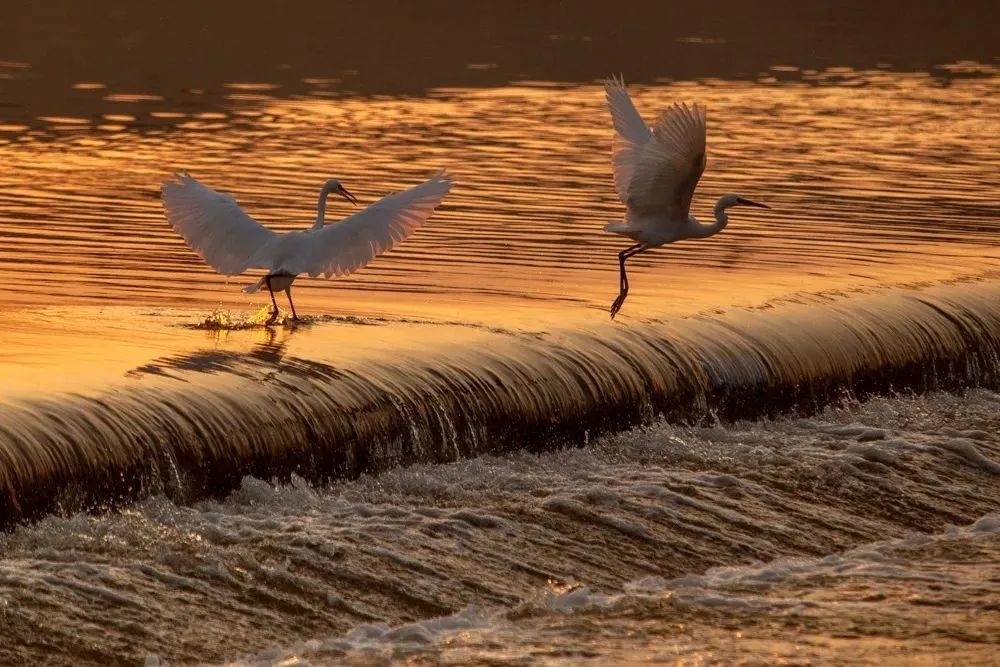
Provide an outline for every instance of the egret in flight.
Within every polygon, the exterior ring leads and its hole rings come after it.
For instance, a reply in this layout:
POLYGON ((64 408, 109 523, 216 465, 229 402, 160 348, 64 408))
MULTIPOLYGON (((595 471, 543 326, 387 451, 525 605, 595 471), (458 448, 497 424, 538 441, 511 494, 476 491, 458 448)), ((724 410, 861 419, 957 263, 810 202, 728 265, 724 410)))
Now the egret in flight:
POLYGON ((603 230, 630 238, 637 243, 619 253, 620 292, 610 308, 611 319, 615 317, 627 297, 629 288, 625 264, 627 259, 647 250, 680 240, 706 238, 721 232, 728 224, 727 209, 738 205, 770 208, 734 194, 726 194, 719 199, 714 208, 715 223, 702 224, 689 212, 693 194, 706 165, 706 109, 696 104, 692 107, 675 103, 663 112, 652 129, 643 122, 626 89, 623 80, 612 78, 604 84, 615 131, 613 150, 614 184, 620 200, 628 207, 624 220, 609 223, 603 230))
POLYGON ((335 224, 325 224, 325 211, 328 197, 332 192, 357 205, 357 199, 336 180, 328 180, 320 191, 316 219, 311 229, 276 233, 264 227, 245 213, 231 196, 212 190, 185 173, 163 184, 162 193, 168 222, 190 247, 216 271, 227 276, 237 275, 254 268, 267 270, 266 276, 242 291, 253 294, 264 286, 270 292, 273 309, 267 324, 274 324, 279 313, 274 291, 284 291, 291 307, 293 320, 298 320, 291 294, 291 285, 302 272, 312 277, 351 274, 407 238, 428 219, 450 189, 453 180, 442 171, 431 179, 408 190, 387 196, 365 209, 335 224))

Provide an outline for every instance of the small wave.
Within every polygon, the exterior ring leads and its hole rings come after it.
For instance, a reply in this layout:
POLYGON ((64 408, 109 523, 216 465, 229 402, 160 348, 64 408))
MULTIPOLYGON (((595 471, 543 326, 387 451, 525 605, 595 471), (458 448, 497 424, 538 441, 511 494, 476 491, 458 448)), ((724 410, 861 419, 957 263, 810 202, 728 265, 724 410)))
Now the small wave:
POLYGON ((343 636, 320 640, 309 640, 289 648, 275 649, 228 663, 228 667, 261 667, 275 665, 310 665, 309 659, 325 661, 350 655, 362 656, 365 661, 388 660, 406 653, 417 653, 450 636, 476 629, 487 629, 494 621, 495 614, 488 613, 474 606, 470 606, 457 613, 423 620, 394 627, 384 623, 372 623, 359 626, 343 636))
MULTIPOLYGON (((714 568, 703 574, 667 579, 656 575, 625 583, 620 592, 600 592, 586 586, 551 587, 512 608, 482 609, 472 605, 454 614, 396 626, 380 623, 361 625, 342 636, 303 641, 290 646, 268 650, 225 664, 242 667, 284 664, 306 665, 348 659, 354 664, 375 664, 395 658, 427 659, 463 656, 465 660, 492 662, 498 648, 513 656, 536 642, 573 644, 587 638, 604 653, 605 661, 619 652, 611 638, 625 626, 631 642, 663 641, 634 632, 635 625, 673 627, 702 645, 711 641, 712 632, 698 631, 698 625, 726 623, 746 631, 765 619, 769 630, 782 635, 781 618, 791 618, 791 635, 801 641, 801 619, 808 619, 812 636, 821 635, 823 626, 834 625, 833 633, 841 632, 842 619, 872 613, 864 607, 878 606, 876 617, 889 618, 890 628, 884 631, 876 620, 869 632, 897 637, 926 632, 928 623, 920 617, 921 606, 962 609, 989 589, 989 567, 984 564, 999 547, 988 539, 1000 533, 1000 514, 991 513, 966 526, 952 526, 938 534, 913 534, 902 538, 871 543, 822 558, 781 559, 757 565, 714 568), (596 639, 587 618, 603 621, 600 639, 596 639), (951 597, 939 595, 945 589, 951 597)), ((981 641, 976 632, 989 637, 989 622, 974 622, 964 628, 958 620, 959 639, 975 647, 981 641)), ((674 656, 703 653, 701 645, 677 649, 674 656)), ((753 651, 752 645, 735 650, 753 651)))

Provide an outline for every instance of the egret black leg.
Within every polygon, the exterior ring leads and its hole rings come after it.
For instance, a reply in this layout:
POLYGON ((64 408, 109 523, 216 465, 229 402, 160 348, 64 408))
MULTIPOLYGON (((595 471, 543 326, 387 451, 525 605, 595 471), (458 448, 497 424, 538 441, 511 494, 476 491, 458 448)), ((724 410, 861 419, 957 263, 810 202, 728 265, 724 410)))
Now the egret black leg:
POLYGON ((610 310, 611 317, 613 320, 619 311, 628 295, 629 287, 625 263, 627 259, 647 249, 641 242, 626 249, 619 253, 620 279, 620 293, 613 303, 610 310))
POLYGON ((273 307, 272 314, 266 322, 267 326, 273 324, 277 319, 279 311, 273 291, 270 282, 271 276, 265 276, 265 284, 269 291, 271 298, 273 307))
POLYGON ((285 290, 292 312, 292 317, 293 321, 298 321, 297 315, 295 309, 291 294, 291 288, 290 286, 285 290))

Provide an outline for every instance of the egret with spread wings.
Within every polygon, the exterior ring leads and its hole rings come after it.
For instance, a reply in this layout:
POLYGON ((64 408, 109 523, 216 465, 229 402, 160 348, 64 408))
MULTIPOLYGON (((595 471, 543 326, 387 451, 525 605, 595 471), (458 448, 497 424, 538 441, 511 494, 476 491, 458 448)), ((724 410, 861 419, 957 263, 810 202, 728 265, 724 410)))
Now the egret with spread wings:
POLYGON ((627 259, 650 249, 680 240, 706 238, 721 232, 728 223, 727 209, 739 205, 770 208, 734 194, 725 194, 714 206, 715 223, 702 224, 689 213, 694 191, 706 165, 706 109, 698 105, 673 104, 662 113, 652 129, 643 122, 626 89, 623 80, 612 78, 604 84, 615 131, 613 150, 614 184, 620 199, 627 207, 625 219, 605 225, 605 231, 625 236, 637 242, 619 254, 620 292, 609 310, 613 319, 626 299, 629 288, 625 264, 627 259))
POLYGON ((270 294, 274 310, 266 324, 273 324, 279 313, 274 291, 285 291, 291 307, 293 319, 298 319, 291 296, 291 286, 298 275, 304 273, 312 277, 351 274, 407 238, 428 219, 450 189, 452 182, 449 176, 442 172, 429 180, 408 190, 387 196, 365 209, 335 224, 325 225, 325 209, 329 194, 335 193, 356 205, 358 200, 336 180, 329 180, 320 191, 316 220, 311 229, 279 233, 269 230, 244 213, 232 197, 212 190, 184 173, 163 184, 162 194, 168 222, 209 265, 224 276, 237 275, 254 268, 267 270, 266 274, 256 283, 243 290, 250 294, 266 286, 270 294))

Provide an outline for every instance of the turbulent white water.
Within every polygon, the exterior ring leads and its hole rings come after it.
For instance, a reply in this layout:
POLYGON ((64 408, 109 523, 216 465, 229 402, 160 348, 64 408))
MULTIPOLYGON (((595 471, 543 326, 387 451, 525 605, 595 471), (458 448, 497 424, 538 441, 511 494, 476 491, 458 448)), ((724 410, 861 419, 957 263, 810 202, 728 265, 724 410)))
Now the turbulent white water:
POLYGON ((942 393, 845 404, 809 419, 785 418, 700 427, 659 424, 595 440, 586 446, 538 454, 520 453, 399 469, 319 488, 300 481, 274 486, 250 477, 226 500, 177 505, 160 496, 103 516, 52 517, 0 537, 0 598, 8 641, 0 649, 0 662, 26 662, 54 652, 83 661, 268 662, 293 658, 316 664, 412 657, 441 662, 631 660, 643 654, 694 656, 710 651, 759 657, 824 655, 903 656, 899 651, 933 649, 940 657, 982 657, 997 628, 982 615, 1000 604, 994 561, 1000 549, 996 532, 1000 479, 1000 394, 978 389, 961 395, 942 393), (817 645, 803 645, 802 627, 817 645))
POLYGON ((437 664, 591 662, 754 663, 774 660, 803 662, 830 661, 877 664, 889 660, 989 664, 1000 633, 995 617, 999 604, 995 565, 1000 557, 1000 513, 992 513, 967 526, 872 543, 821 558, 782 559, 761 565, 714 568, 705 574, 666 579, 655 576, 626 583, 620 593, 599 593, 586 586, 551 588, 512 609, 491 610, 471 605, 456 614, 393 627, 383 623, 365 624, 340 637, 308 640, 232 662, 237 665, 305 665, 331 661, 363 664, 403 659, 437 664))

